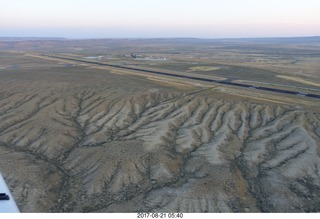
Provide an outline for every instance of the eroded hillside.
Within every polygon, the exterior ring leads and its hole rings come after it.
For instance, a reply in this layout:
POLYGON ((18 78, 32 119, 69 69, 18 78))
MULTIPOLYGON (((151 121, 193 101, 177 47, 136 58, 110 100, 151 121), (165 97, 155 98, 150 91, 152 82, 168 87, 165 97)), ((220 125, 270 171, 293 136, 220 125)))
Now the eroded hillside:
POLYGON ((49 89, 39 92, 29 91, 21 92, 1 91, 0 96, 0 166, 21 210, 25 212, 98 211, 105 212, 122 211, 243 212, 259 211, 270 212, 320 211, 320 115, 294 107, 269 104, 260 104, 217 98, 190 91, 167 91, 160 89, 150 89, 146 92, 139 92, 123 95, 113 86, 102 88, 86 88, 70 90, 63 93, 49 89))

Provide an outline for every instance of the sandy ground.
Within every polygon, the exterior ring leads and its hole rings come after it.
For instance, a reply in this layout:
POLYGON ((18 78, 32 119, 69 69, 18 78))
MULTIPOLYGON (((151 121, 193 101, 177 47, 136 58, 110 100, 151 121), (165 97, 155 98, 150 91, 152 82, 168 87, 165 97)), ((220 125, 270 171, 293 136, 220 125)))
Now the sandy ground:
POLYGON ((281 75, 277 77, 287 79, 289 80, 299 82, 303 84, 315 86, 320 87, 320 84, 318 82, 314 82, 306 80, 296 77, 281 75))

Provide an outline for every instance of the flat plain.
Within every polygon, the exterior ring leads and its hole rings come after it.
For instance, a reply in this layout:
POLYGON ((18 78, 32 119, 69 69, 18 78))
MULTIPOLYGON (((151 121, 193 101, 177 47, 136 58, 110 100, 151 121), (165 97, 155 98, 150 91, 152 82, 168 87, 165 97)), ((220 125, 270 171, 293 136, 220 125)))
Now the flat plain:
POLYGON ((303 96, 304 92, 320 95, 320 39, 316 38, 231 40, 170 39, 43 40, 34 40, 0 41, 0 169, 21 212, 320 212, 320 99, 303 96), (302 95, 294 95, 165 76, 148 73, 147 70, 202 77, 261 86, 299 91, 302 95), (139 71, 94 64, 97 63, 138 68, 147 71, 139 71), (95 63, 83 62, 89 60, 95 63))

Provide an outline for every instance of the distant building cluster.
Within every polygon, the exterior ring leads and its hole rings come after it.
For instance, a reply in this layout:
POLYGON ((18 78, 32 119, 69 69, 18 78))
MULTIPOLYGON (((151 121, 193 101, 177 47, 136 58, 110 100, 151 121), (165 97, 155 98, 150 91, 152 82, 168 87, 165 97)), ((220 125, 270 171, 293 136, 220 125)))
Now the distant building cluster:
POLYGON ((126 58, 132 58, 136 60, 147 60, 152 61, 163 60, 167 60, 169 59, 165 57, 153 56, 148 56, 142 55, 135 53, 130 53, 132 54, 127 54, 123 56, 126 58))

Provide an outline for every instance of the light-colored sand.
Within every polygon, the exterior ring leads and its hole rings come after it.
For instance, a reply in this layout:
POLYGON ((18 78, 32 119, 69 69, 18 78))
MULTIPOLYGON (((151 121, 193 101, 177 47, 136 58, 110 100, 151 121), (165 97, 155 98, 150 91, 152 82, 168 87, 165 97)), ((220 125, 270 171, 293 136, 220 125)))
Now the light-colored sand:
POLYGON ((316 82, 309 81, 301 78, 289 76, 284 75, 281 75, 277 76, 277 77, 293 81, 308 85, 320 87, 320 84, 316 82))

